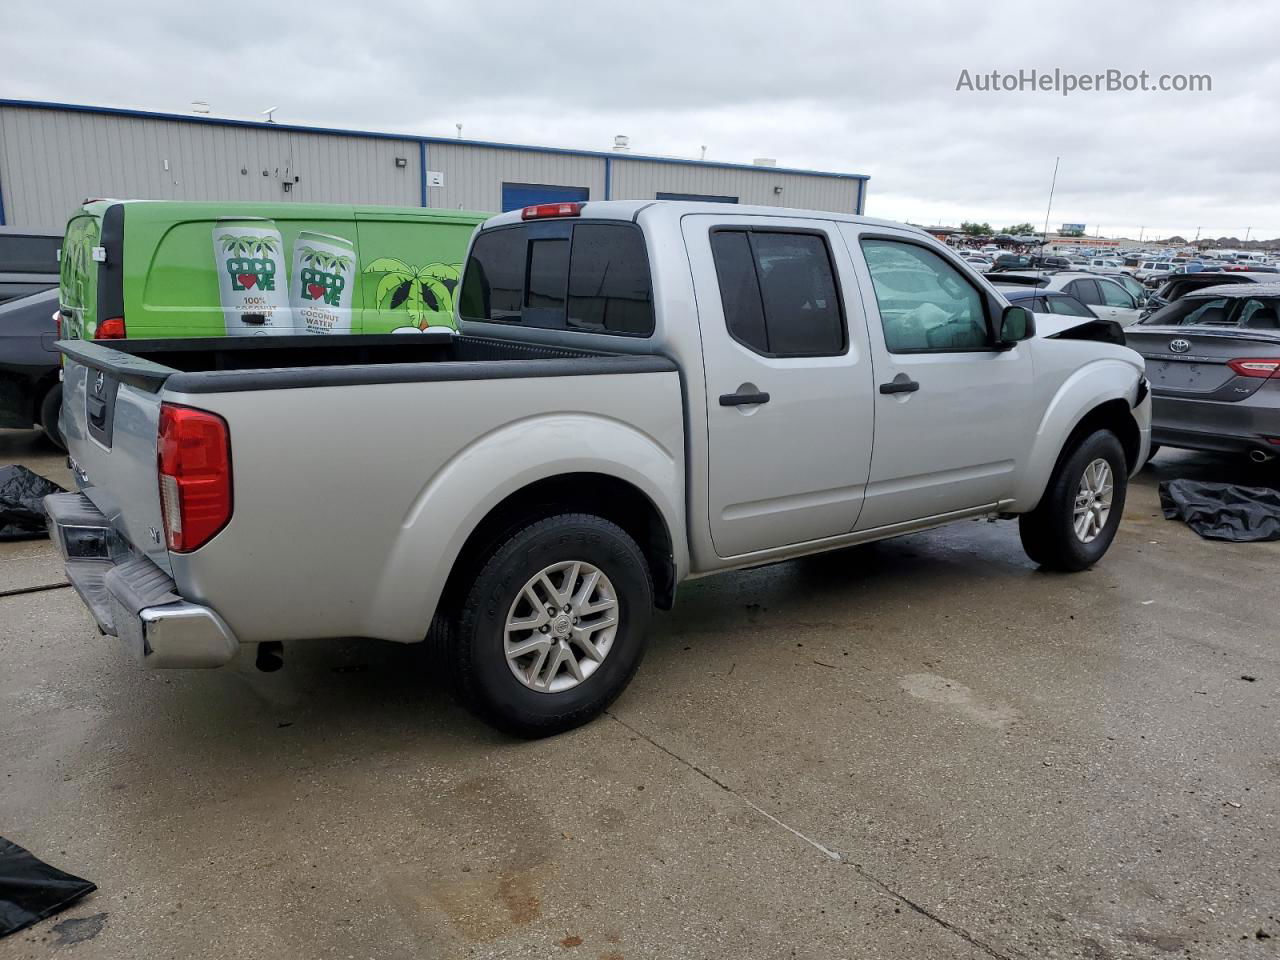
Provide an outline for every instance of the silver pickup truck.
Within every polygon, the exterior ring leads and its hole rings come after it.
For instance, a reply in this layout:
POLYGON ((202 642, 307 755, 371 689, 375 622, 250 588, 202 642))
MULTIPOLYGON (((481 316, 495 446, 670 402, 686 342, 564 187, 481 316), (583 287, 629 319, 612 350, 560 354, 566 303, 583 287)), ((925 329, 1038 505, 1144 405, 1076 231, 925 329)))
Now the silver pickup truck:
POLYGON ((121 637, 148 667, 216 667, 256 644, 260 667, 279 665, 281 641, 344 637, 435 643, 462 699, 492 724, 530 737, 566 729, 596 715, 624 688, 640 662, 653 607, 669 608, 683 579, 914 532, 969 516, 1018 514, 1025 551, 1043 566, 1080 571, 1104 555, 1119 525, 1128 477, 1144 463, 1150 440, 1150 404, 1142 363, 1113 324, 1095 321, 1037 336, 1030 313, 1009 304, 967 264, 915 228, 834 213, 672 202, 591 202, 542 205, 492 218, 473 237, 457 302, 462 335, 86 342, 67 340, 63 425, 80 491, 47 499, 52 529, 72 579, 103 632, 121 637))

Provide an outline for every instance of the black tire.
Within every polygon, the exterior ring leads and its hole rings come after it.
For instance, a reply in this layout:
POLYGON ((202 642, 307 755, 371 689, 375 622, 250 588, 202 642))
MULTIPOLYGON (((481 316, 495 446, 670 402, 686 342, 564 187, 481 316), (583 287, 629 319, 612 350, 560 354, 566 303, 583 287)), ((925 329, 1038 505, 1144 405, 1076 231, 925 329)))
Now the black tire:
POLYGON ((59 416, 61 411, 63 390, 61 382, 52 385, 40 403, 40 424, 49 440, 60 450, 67 451, 66 443, 59 426, 59 416))
POLYGON ((1084 570, 1096 563, 1105 554, 1116 534, 1124 508, 1127 489, 1127 465, 1123 449, 1117 437, 1108 430, 1099 430, 1082 438, 1075 446, 1060 457, 1041 501, 1033 511, 1019 517, 1019 533, 1024 550, 1033 561, 1047 569, 1071 572, 1084 570), (1073 525, 1075 501, 1085 468, 1099 458, 1105 460, 1111 469, 1113 489, 1110 511, 1101 531, 1087 544, 1077 535, 1073 525))
POLYGON ((512 735, 533 738, 555 734, 583 724, 601 713, 626 687, 642 660, 653 608, 654 590, 649 566, 635 541, 617 525, 590 514, 560 514, 529 523, 496 547, 482 563, 451 630, 444 631, 442 638, 457 695, 479 718, 512 735), (503 643, 508 614, 527 582, 545 568, 566 561, 583 561, 597 567, 613 585, 619 621, 610 649, 593 672, 575 686, 559 692, 538 692, 518 680, 507 661, 503 643))

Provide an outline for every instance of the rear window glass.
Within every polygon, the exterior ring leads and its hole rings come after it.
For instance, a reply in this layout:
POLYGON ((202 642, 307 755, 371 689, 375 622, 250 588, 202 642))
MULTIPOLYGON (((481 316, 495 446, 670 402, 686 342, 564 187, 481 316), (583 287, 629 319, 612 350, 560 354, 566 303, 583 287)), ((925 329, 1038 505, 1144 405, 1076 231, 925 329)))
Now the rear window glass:
POLYGON ((523 228, 482 233, 475 241, 465 270, 460 301, 460 311, 463 317, 492 320, 520 320, 523 302, 525 266, 525 236, 523 228))
POLYGON ((567 320, 570 327, 605 332, 646 335, 652 332, 654 324, 648 264, 643 237, 638 229, 615 225, 583 222, 574 226, 569 274, 567 320))
POLYGON ((564 239, 539 239, 528 242, 528 282, 524 306, 540 309, 563 310, 565 302, 566 280, 569 258, 569 242, 564 239))
POLYGON ((459 309, 463 319, 517 323, 536 327, 645 337, 653 333, 654 319, 649 267, 643 238, 638 228, 628 224, 561 221, 552 226, 558 236, 531 236, 528 227, 519 226, 483 232, 476 238, 463 277, 459 309))
POLYGON ((1232 304, 1229 298, 1216 298, 1208 299, 1196 297, 1178 300, 1153 313, 1139 322, 1148 325, 1210 325, 1223 326, 1232 325, 1229 316, 1232 304))

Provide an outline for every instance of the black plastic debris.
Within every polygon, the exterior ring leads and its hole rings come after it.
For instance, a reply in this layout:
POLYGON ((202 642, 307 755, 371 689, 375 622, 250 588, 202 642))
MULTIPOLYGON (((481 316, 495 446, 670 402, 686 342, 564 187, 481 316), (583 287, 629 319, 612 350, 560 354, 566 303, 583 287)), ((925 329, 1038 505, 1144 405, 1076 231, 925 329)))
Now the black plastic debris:
POLYGON ((41 500, 46 495, 65 492, 64 488, 20 465, 0 466, 0 541, 40 538, 47 535, 46 515, 41 500))
POLYGON ((1280 491, 1267 488, 1241 486, 1230 484, 1178 479, 1159 483, 1159 494, 1165 519, 1181 519, 1202 538, 1237 542, 1271 541, 1280 540, 1280 491))
POLYGON ((0 937, 22 930, 65 909, 87 894, 97 889, 95 884, 66 873, 40 861, 28 851, 0 836, 0 937))

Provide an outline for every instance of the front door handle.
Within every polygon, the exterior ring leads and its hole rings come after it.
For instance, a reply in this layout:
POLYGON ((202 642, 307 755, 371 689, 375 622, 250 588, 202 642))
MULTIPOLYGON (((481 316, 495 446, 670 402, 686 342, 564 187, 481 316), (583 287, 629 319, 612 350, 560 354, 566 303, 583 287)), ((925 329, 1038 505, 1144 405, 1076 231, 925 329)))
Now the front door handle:
POLYGON ((900 373, 899 377, 890 382, 879 385, 879 393, 886 394, 911 393, 919 390, 921 384, 900 373))
POLYGON ((744 392, 740 390, 740 392, 721 395, 719 399, 719 404, 726 407, 733 406, 754 405, 768 403, 770 399, 770 394, 766 392, 744 392))

